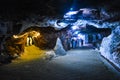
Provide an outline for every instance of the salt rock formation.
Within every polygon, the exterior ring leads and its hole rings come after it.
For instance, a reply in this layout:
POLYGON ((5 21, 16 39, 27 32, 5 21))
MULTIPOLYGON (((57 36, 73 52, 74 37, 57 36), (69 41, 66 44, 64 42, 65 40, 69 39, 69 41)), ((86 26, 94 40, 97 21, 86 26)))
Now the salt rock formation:
POLYGON ((56 44, 54 50, 54 51, 56 54, 57 55, 65 55, 66 53, 66 51, 64 49, 61 41, 60 38, 57 38, 56 44))
POLYGON ((100 49, 101 55, 102 55, 114 64, 118 67, 120 68, 120 26, 119 26, 117 27, 113 30, 113 31, 111 35, 103 39, 102 42, 100 49))

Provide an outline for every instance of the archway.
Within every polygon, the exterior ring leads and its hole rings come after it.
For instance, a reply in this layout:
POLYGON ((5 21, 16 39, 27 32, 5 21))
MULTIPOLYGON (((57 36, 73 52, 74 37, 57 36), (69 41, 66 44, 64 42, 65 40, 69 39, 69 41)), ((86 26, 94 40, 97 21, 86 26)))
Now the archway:
POLYGON ((49 49, 53 49, 55 45, 57 37, 58 37, 58 36, 57 32, 58 33, 54 28, 50 27, 45 27, 47 28, 43 27, 39 27, 35 26, 37 27, 33 26, 35 27, 31 27, 23 31, 23 32, 16 35, 13 35, 10 39, 6 41, 6 48, 10 54, 11 55, 13 56, 18 55, 18 56, 24 53, 25 51, 26 46, 27 48, 30 47, 30 48, 33 47, 35 48, 36 47, 40 49, 41 50, 49 49))

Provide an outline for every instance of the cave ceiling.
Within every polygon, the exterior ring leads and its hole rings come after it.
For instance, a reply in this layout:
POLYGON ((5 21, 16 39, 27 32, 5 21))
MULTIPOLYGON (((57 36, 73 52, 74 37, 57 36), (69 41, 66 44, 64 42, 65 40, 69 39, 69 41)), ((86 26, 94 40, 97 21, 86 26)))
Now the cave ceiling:
POLYGON ((77 9, 80 8, 87 7, 98 8, 102 6, 102 7, 104 6, 106 8, 113 10, 118 10, 120 6, 119 7, 119 3, 120 1, 118 0, 56 0, 58 1, 54 0, 0 0, 0 12, 1 10, 0 14, 10 14, 15 15, 15 14, 34 13, 47 14, 46 12, 50 10, 51 12, 54 11, 57 13, 61 13, 59 12, 63 13, 69 9, 69 8, 73 6, 74 7, 77 9))

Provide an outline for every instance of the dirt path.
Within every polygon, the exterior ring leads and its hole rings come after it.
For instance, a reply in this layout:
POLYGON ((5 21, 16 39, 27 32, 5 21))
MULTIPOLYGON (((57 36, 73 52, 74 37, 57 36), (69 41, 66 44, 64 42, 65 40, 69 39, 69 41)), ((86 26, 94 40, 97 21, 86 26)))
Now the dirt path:
POLYGON ((65 56, 57 57, 49 61, 46 61, 39 59, 22 64, 14 64, 14 63, 3 66, 0 67, 0 80, 120 80, 118 76, 117 78, 116 75, 110 68, 109 69, 100 57, 100 55, 95 51, 91 49, 86 49, 88 50, 73 50, 66 52, 69 53, 65 56))

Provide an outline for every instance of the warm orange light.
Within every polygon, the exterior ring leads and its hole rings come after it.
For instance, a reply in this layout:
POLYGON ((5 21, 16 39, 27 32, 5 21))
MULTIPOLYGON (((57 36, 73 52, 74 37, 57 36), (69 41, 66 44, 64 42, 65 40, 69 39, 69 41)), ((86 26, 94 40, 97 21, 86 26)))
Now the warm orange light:
POLYGON ((33 45, 32 46, 26 47, 25 46, 25 51, 24 52, 20 57, 20 58, 13 61, 15 64, 20 64, 33 61, 40 59, 44 59, 46 55, 45 56, 46 50, 41 50, 37 47, 33 45))
POLYGON ((40 33, 36 31, 33 31, 29 32, 24 33, 26 34, 21 35, 13 35, 13 38, 21 38, 25 36, 26 35, 26 36, 31 35, 31 37, 36 37, 40 36, 40 33))
POLYGON ((35 33, 33 37, 37 37, 41 35, 40 34, 39 32, 36 32, 36 35, 35 33))
POLYGON ((20 38, 16 35, 13 35, 13 38, 20 38))

